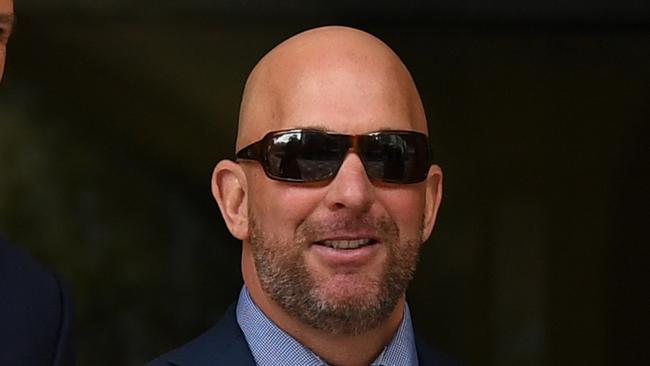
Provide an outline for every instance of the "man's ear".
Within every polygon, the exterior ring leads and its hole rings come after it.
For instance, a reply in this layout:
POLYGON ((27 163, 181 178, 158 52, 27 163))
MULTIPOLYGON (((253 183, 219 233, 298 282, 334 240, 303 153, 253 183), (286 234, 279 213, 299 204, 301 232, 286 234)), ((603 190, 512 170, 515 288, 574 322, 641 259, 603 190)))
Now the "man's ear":
POLYGON ((423 233, 423 240, 427 240, 431 234, 436 221, 437 213, 441 203, 443 186, 443 174, 441 168, 437 165, 432 165, 429 170, 426 182, 425 205, 424 210, 423 233))
POLYGON ((246 175, 240 165, 230 160, 222 160, 216 166, 213 172, 211 184, 212 193, 219 206, 221 213, 228 228, 232 235, 241 240, 248 240, 249 232, 248 228, 247 185, 246 175))

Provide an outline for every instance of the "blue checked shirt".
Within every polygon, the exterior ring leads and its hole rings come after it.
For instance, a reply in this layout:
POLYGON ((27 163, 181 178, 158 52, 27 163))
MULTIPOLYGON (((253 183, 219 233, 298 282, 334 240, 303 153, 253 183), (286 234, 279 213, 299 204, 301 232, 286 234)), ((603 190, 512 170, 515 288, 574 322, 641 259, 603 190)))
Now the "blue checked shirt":
MULTIPOLYGON (((237 322, 241 328, 257 365, 262 366, 329 366, 324 361, 288 334, 283 331, 260 310, 250 297, 247 288, 243 287, 240 293, 236 311, 237 322)), ((391 341, 384 349, 371 366, 418 366, 418 361, 413 330, 408 305, 404 309, 403 319, 396 333, 391 341)))

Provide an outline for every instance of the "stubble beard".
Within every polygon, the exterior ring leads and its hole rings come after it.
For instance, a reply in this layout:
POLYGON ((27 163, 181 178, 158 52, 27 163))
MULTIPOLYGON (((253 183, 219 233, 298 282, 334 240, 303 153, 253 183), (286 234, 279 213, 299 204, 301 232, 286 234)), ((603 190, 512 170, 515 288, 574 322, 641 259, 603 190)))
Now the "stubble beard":
POLYGON ((417 238, 406 239, 400 243, 399 229, 394 221, 384 218, 373 220, 366 219, 355 222, 348 220, 343 220, 328 226, 313 222, 305 221, 296 229, 293 242, 271 241, 265 237, 254 216, 249 217, 250 241, 258 277, 263 291, 292 317, 311 327, 335 335, 359 335, 375 328, 388 319, 413 277, 416 268, 420 245, 422 241, 422 229, 417 238), (316 238, 322 237, 322 233, 333 232, 339 229, 352 229, 361 227, 373 227, 388 250, 388 255, 377 278, 361 278, 363 287, 336 298, 329 297, 323 285, 310 271, 307 267, 303 253, 316 238))

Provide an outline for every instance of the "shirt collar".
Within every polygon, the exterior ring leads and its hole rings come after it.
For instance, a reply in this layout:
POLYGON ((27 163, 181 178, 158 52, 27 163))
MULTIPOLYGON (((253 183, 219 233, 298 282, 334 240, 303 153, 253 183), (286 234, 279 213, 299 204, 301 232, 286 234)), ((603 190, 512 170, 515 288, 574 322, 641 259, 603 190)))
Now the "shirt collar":
MULTIPOLYGON (((251 298, 245 285, 240 292, 236 310, 237 321, 242 331, 257 365, 266 366, 303 365, 310 366, 327 366, 327 364, 311 351, 281 329, 260 310, 251 298)), ((408 305, 405 305, 403 319, 391 342, 387 345, 371 366, 395 366, 400 365, 417 366, 418 362, 413 329, 408 305)))

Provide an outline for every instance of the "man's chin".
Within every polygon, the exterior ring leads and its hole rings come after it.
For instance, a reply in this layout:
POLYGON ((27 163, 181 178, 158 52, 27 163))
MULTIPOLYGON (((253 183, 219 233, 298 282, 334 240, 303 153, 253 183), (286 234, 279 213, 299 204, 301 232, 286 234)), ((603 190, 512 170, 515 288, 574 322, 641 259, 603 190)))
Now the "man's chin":
MULTIPOLYGON (((304 271, 302 277, 294 273, 292 285, 293 292, 271 291, 267 288, 265 292, 272 298, 292 317, 311 327, 333 335, 349 336, 362 334, 375 328, 389 317, 397 302, 390 296, 384 296, 380 285, 379 276, 371 276, 366 273, 342 273, 326 275, 317 274, 312 271, 304 271), (294 281, 300 278, 303 280, 294 281)), ((274 284, 279 282, 270 282, 274 284)))
POLYGON ((375 303, 378 296, 379 289, 377 280, 371 279, 366 274, 353 273, 355 274, 335 274, 319 282, 314 289, 314 296, 324 303, 339 304, 353 304, 357 306, 361 306, 365 304, 375 303))
POLYGON ((349 336, 362 334, 376 327, 388 318, 395 306, 387 307, 379 297, 376 290, 366 287, 343 286, 336 289, 326 288, 328 289, 319 288, 314 295, 312 306, 309 310, 299 314, 307 323, 313 327, 335 335, 349 336))

